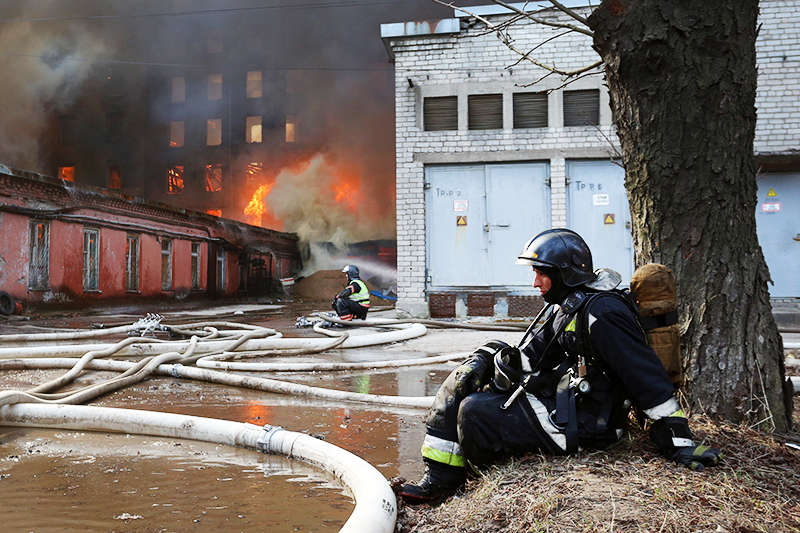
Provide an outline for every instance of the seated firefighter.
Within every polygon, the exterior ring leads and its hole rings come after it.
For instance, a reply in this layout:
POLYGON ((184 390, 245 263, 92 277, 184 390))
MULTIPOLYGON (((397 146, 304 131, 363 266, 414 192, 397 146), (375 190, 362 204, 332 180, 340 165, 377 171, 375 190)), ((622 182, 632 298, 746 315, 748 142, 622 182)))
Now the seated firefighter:
POLYGON ((469 467, 482 467, 508 454, 540 452, 562 455, 578 452, 579 447, 603 447, 620 440, 632 405, 636 405, 651 422, 649 436, 663 455, 696 471, 720 462, 720 450, 694 444, 687 420, 673 395, 674 387, 656 354, 648 345, 633 305, 616 288, 620 274, 608 269, 593 270, 591 251, 579 235, 567 229, 550 229, 527 242, 516 263, 533 267, 535 274, 534 287, 539 288, 547 304, 515 348, 494 340, 479 348, 444 380, 427 417, 427 432, 421 449, 426 469, 421 481, 401 485, 396 491, 410 504, 451 495, 465 482, 469 467))
POLYGON ((359 269, 353 265, 346 265, 341 272, 345 273, 349 284, 334 298, 332 306, 341 320, 352 320, 353 318, 366 319, 370 304, 370 294, 366 285, 359 277, 359 269))

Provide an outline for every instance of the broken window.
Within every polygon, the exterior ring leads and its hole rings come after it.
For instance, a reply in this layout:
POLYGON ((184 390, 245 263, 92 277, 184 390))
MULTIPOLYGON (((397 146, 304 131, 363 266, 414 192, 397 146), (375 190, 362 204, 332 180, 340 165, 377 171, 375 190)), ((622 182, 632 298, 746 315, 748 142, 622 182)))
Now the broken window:
POLYGON ((126 290, 135 292, 139 291, 139 237, 135 235, 127 235, 126 240, 126 290))
POLYGON ((246 143, 262 143, 262 116, 251 116, 246 118, 246 143))
POLYGON ((599 89, 593 89, 591 90, 564 91, 563 96, 563 104, 564 126, 569 127, 595 125, 599 125, 599 89))
POLYGON ((186 97, 185 88, 185 77, 172 77, 172 91, 171 102, 176 103, 180 102, 184 102, 186 97))
POLYGON ((217 248, 216 263, 217 267, 216 272, 216 287, 217 291, 225 291, 226 287, 226 251, 221 247, 217 248))
POLYGON ((263 96, 262 73, 261 71, 247 71, 247 84, 246 88, 247 98, 260 98, 263 96))
POLYGON ((29 267, 29 271, 28 288, 36 290, 49 289, 49 244, 50 222, 32 220, 30 226, 29 267))
POLYGON ((206 166, 206 192, 216 192, 222 189, 222 164, 210 164, 206 166))
POLYGON ((172 239, 162 238, 161 243, 161 290, 171 290, 172 286, 172 239))
POLYGON ((297 128, 299 120, 299 117, 295 115, 286 115, 286 122, 285 141, 288 143, 292 143, 296 142, 297 136, 297 128))
POLYGON ((222 141, 222 119, 207 119, 207 146, 216 146, 221 145, 222 141))
POLYGON ((59 117, 60 125, 60 145, 65 147, 69 146, 73 146, 75 139, 75 117, 72 115, 64 115, 59 117))
POLYGON ((65 181, 74 182, 75 176, 75 166, 70 166, 68 167, 58 167, 58 178, 65 181))
POLYGON ((201 268, 200 257, 201 243, 193 242, 191 244, 191 290, 200 290, 201 268))
POLYGON ((548 97, 546 92, 530 92, 526 93, 513 93, 513 128, 546 128, 548 125, 548 97))
POLYGON ((184 146, 185 121, 172 121, 170 124, 170 147, 180 147, 184 146))
POLYGON ((208 81, 207 96, 208 100, 218 100, 222 98, 222 74, 210 74, 208 77, 208 81))
POLYGON ((122 187, 121 171, 120 167, 115 165, 109 166, 109 170, 108 189, 121 189, 122 187))
POLYGON ((502 94, 480 94, 480 95, 468 95, 468 130, 502 129, 503 125, 503 98, 502 94))
POLYGON ((246 164, 245 171, 247 178, 247 182, 248 186, 254 187, 258 187, 264 179, 263 174, 263 163, 259 162, 251 162, 246 164))
POLYGON ((171 166, 168 171, 168 194, 178 194, 183 192, 184 188, 184 166, 171 166))
POLYGON ((423 103, 423 122, 425 131, 437 131, 458 130, 458 103, 457 96, 444 96, 442 97, 432 97, 424 98, 423 103))
POLYGON ((99 291, 99 231, 96 229, 85 228, 83 234, 83 291, 99 291))

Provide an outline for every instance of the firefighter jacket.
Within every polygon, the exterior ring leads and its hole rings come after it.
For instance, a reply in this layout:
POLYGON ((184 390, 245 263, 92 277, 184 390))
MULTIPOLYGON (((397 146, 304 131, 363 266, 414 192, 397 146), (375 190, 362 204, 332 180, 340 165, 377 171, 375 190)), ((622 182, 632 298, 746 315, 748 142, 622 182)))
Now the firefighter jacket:
POLYGON ((570 294, 553 310, 539 329, 524 337, 519 347, 523 355, 523 368, 527 357, 529 376, 525 388, 526 395, 553 453, 573 453, 580 446, 597 446, 617 441, 622 435, 631 405, 636 404, 652 421, 669 416, 680 409, 673 395, 674 388, 658 357, 646 342, 646 338, 635 313, 623 299, 610 292, 577 292, 570 294))
POLYGON ((337 297, 340 298, 347 298, 356 303, 365 307, 370 307, 370 296, 369 291, 365 283, 359 279, 353 279, 337 297))

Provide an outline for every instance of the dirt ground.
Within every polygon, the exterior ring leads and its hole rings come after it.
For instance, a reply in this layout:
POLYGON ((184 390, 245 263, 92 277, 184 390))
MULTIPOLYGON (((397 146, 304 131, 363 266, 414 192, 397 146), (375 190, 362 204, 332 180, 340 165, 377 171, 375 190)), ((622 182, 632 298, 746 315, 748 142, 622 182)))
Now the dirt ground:
POLYGON ((533 455, 510 460, 496 466, 484 477, 471 480, 460 494, 433 505, 409 506, 399 502, 398 533, 464 532, 590 532, 605 531, 628 532, 690 532, 739 533, 764 532, 786 533, 800 531, 800 448, 786 445, 800 445, 800 396, 795 394, 794 431, 787 435, 769 435, 746 427, 712 422, 699 415, 691 416, 691 422, 696 439, 723 451, 724 463, 697 473, 661 458, 642 429, 635 427, 629 432, 627 440, 607 451, 585 451, 571 457, 546 457, 533 455))

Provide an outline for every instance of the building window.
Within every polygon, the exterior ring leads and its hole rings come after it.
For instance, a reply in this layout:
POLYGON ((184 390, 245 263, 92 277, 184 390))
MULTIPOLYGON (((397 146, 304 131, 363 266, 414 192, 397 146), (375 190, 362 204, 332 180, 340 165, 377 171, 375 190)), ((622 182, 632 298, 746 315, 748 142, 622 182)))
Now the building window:
POLYGON ((168 194, 178 194, 183 192, 184 188, 184 166, 174 166, 169 168, 168 173, 168 194))
POLYGON ((185 121, 172 121, 170 124, 170 147, 180 147, 184 146, 185 126, 185 121))
POLYGON ((483 95, 468 95, 468 129, 473 130, 502 129, 503 125, 503 98, 502 94, 487 94, 483 95))
POLYGON ((172 240, 167 238, 162 238, 161 243, 161 290, 171 290, 172 286, 172 240))
POLYGON ((70 166, 68 167, 58 167, 58 178, 65 181, 74 182, 75 178, 75 166, 70 166))
POLYGON ((60 135, 60 146, 68 147, 74 145, 75 139, 75 117, 72 115, 64 115, 59 117, 60 135))
POLYGON ((99 287, 99 231, 96 229, 91 229, 85 228, 83 234, 83 291, 98 291, 99 287))
POLYGON ((534 92, 530 93, 513 93, 513 128, 546 128, 548 125, 548 97, 546 92, 534 92))
POLYGON ((222 74, 210 74, 208 77, 208 83, 207 96, 208 100, 218 100, 222 98, 222 74))
POLYGON ((36 290, 49 289, 49 242, 50 226, 49 222, 37 221, 33 220, 30 225, 29 268, 29 273, 28 288, 36 290))
POLYGON ((222 217, 222 210, 220 209, 208 209, 210 210, 206 210, 206 214, 217 217, 222 217))
POLYGON ((201 268, 200 257, 201 243, 193 242, 191 245, 191 290, 200 290, 201 268))
POLYGON ((222 189, 222 164, 210 164, 206 166, 206 192, 216 192, 222 189))
POLYGON ((216 146, 221 145, 222 141, 222 119, 207 119, 207 146, 216 146))
POLYGON ((171 102, 174 103, 184 102, 186 98, 185 87, 185 77, 172 77, 172 89, 171 102))
POLYGON ((217 291, 226 291, 226 251, 221 247, 217 248, 216 261, 217 268, 216 271, 216 287, 217 291))
POLYGON ((425 131, 437 131, 458 130, 458 105, 457 96, 446 96, 444 97, 432 97, 424 98, 423 103, 423 122, 425 131))
POLYGON ((108 189, 122 189, 122 184, 121 171, 120 167, 115 165, 109 166, 108 185, 108 189))
POLYGON ((262 116, 251 116, 246 118, 246 143, 262 143, 262 116))
POLYGON ((126 290, 136 292, 139 290, 139 237, 134 235, 128 235, 126 239, 126 290))
POLYGON ((288 143, 295 143, 297 138, 297 128, 299 120, 299 117, 295 115, 287 115, 286 120, 285 141, 288 143))
POLYGON ((247 98, 260 98, 263 96, 262 73, 261 71, 249 71, 247 74, 247 84, 246 88, 247 98))
POLYGON ((600 125, 599 114, 599 90, 594 89, 588 90, 564 91, 563 96, 564 127, 600 125))

